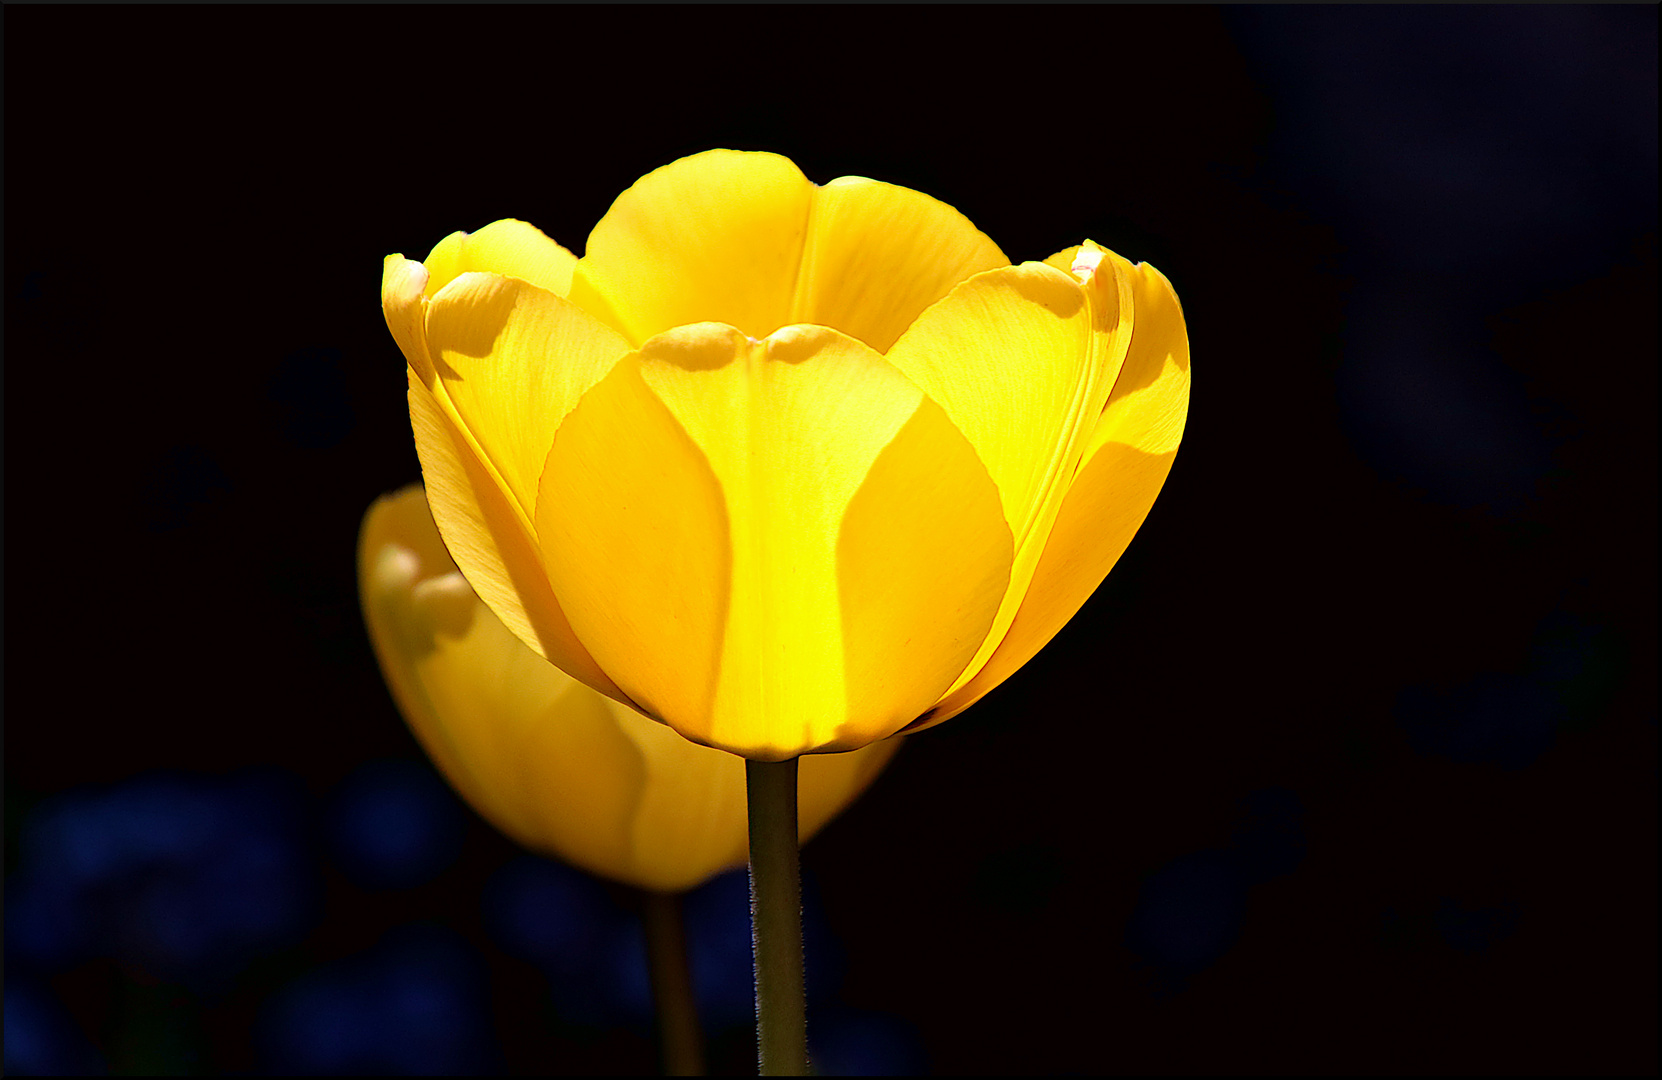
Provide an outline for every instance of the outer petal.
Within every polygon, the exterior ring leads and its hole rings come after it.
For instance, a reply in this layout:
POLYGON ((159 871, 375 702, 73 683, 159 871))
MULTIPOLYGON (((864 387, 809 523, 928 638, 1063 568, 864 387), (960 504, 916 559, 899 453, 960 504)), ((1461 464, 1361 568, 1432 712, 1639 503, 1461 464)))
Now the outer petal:
POLYGON ((865 345, 821 327, 792 327, 759 343, 724 325, 687 326, 653 339, 591 391, 560 429, 543 476, 537 523, 549 573, 581 639, 632 698, 690 738, 759 759, 859 746, 887 736, 943 694, 983 638, 1007 581, 1011 545, 991 482, 968 444, 919 390, 865 345))
POLYGON ((954 208, 918 191, 859 177, 840 177, 815 191, 809 233, 790 322, 826 325, 860 340, 879 352, 886 352, 925 309, 948 294, 954 286, 980 272, 1010 265, 1000 249, 954 208))
POLYGON ((674 327, 706 321, 724 322, 758 338, 789 322, 815 188, 788 159, 773 154, 714 150, 678 160, 647 175, 621 194, 591 234, 574 276, 569 298, 620 331, 633 345, 674 327))
POLYGON ((482 598, 516 637, 547 659, 602 693, 625 700, 623 693, 576 638, 548 582, 529 531, 498 479, 493 475, 449 413, 411 370, 409 392, 412 426, 433 515, 452 557, 482 598))
POLYGON ((562 297, 567 295, 577 260, 574 255, 528 223, 511 218, 489 224, 475 233, 454 232, 436 245, 423 262, 431 277, 425 288, 425 295, 430 299, 459 275, 469 272, 487 272, 520 279, 562 297))
MULTIPOLYGON (((665 891, 690 888, 747 857, 744 764, 732 755, 688 742, 664 727, 582 686, 520 644, 472 593, 443 548, 419 486, 378 501, 366 516, 360 539, 360 589, 371 637, 393 693, 419 739, 460 793, 486 818, 521 843, 618 881, 665 891)), ((804 841, 862 791, 892 755, 899 741, 887 741, 855 753, 811 757, 802 770, 799 831, 804 841)))
POLYGON ((987 639, 963 675, 967 680, 994 649, 1015 616, 1091 430, 1107 398, 1122 351, 1103 347, 1101 329, 1119 324, 1118 290, 1111 271, 1081 281, 1044 264, 1030 263, 981 274, 956 287, 948 297, 927 310, 889 352, 889 359, 942 407, 975 448, 1000 491, 1004 516, 1015 538, 1015 558, 1008 591, 987 639))
POLYGON ((526 846, 557 853, 597 873, 619 878, 629 872, 630 824, 646 780, 644 761, 633 743, 615 724, 607 702, 520 644, 480 602, 455 569, 438 537, 419 486, 378 501, 366 517, 359 546, 361 596, 371 638, 394 696, 419 739, 457 790, 492 823, 526 846))
MULTIPOLYGON (((646 763, 648 778, 631 826, 633 880, 647 887, 668 891, 691 888, 721 870, 742 865, 748 857, 748 824, 744 764, 736 755, 688 741, 668 727, 608 701, 619 714, 619 726, 632 739, 646 763)), ((797 833, 804 844, 870 785, 899 747, 900 739, 888 739, 847 753, 810 755, 801 760, 797 833)))
POLYGON ((426 347, 435 364, 435 383, 429 385, 503 485, 523 523, 529 526, 543 463, 558 427, 582 395, 630 351, 626 342, 613 330, 551 292, 514 278, 470 271, 451 281, 429 302, 425 328, 426 347))
POLYGON ((426 347, 425 336, 426 300, 423 292, 431 278, 423 264, 409 260, 398 254, 385 257, 381 293, 384 316, 389 329, 410 367, 425 384, 431 384, 435 378, 433 364, 426 347))
POLYGON ((940 722, 968 707, 1024 664, 1065 625, 1111 570, 1148 514, 1170 470, 1183 430, 1189 399, 1189 346, 1181 308, 1169 282, 1151 265, 1128 267, 1134 306, 1134 326, 1129 351, 1106 408, 1092 432, 1085 458, 1069 489, 1019 613, 988 664, 935 708, 918 728, 940 722))

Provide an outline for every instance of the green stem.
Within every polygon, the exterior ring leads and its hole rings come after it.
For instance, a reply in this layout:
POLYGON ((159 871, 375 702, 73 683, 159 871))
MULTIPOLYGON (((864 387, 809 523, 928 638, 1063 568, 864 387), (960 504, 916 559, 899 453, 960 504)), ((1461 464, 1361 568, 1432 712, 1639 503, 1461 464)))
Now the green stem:
POLYGON ((681 908, 681 894, 642 890, 642 910, 652 991, 657 1019, 664 1075, 679 1076, 702 1076, 705 1071, 702 1033, 698 1018, 681 908))
POLYGON ((761 1075, 807 1075, 805 992, 802 940, 797 804, 798 762, 796 758, 779 762, 746 760, 749 819, 750 869, 760 1071, 761 1075))

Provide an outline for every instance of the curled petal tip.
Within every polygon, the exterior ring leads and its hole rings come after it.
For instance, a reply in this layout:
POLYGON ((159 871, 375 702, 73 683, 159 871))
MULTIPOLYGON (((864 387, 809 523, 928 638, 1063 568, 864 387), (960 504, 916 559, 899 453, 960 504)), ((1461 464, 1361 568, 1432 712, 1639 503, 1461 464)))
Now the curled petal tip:
POLYGON ((422 262, 407 259, 398 253, 387 257, 385 261, 384 274, 383 300, 401 306, 411 304, 421 297, 429 281, 429 272, 422 262))
POLYGON ((1092 242, 1086 241, 1078 250, 1071 267, 1072 274, 1083 284, 1087 284, 1094 276, 1103 258, 1103 250, 1092 242))

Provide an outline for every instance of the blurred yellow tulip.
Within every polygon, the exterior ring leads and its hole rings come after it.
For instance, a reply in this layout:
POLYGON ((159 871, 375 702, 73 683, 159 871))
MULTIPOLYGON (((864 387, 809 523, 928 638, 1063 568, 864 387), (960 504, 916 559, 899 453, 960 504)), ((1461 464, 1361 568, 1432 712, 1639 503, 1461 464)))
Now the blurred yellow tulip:
POLYGON ((713 150, 656 169, 622 194, 592 232, 581 260, 522 221, 447 236, 423 262, 387 257, 381 295, 387 323, 408 361, 411 418, 435 519, 462 571, 515 636, 589 686, 663 721, 689 739, 761 760, 856 747, 938 722, 968 707, 1031 658, 1079 608, 1123 552, 1162 487, 1182 435, 1189 397, 1189 346, 1179 302, 1164 276, 1090 242, 1016 267, 958 211, 917 191, 850 176, 817 187, 779 155, 713 150))
MULTIPOLYGON (((477 598, 445 550, 419 485, 379 499, 364 516, 359 545, 360 596, 372 642, 392 693, 419 740, 455 788, 489 821, 527 848, 555 856, 609 879, 665 893, 690 888, 717 873, 744 863, 747 853, 745 768, 742 758, 689 742, 669 729, 585 687, 521 644, 477 598)), ((805 841, 861 793, 892 756, 899 740, 889 740, 853 753, 818 756, 802 765, 799 828, 805 841)))

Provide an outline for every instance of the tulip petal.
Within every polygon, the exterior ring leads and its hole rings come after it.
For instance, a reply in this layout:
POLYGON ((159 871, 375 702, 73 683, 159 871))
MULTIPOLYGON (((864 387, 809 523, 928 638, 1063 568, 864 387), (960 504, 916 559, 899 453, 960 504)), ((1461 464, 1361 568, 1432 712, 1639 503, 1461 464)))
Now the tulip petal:
POLYGON ((992 652, 1014 618, 1092 428, 1107 397, 1121 352, 1103 346, 1096 329, 1118 324, 1118 292, 1092 280, 1082 289, 1080 281, 1045 264, 1028 263, 982 274, 956 287, 947 298, 929 308, 889 351, 889 359, 940 405, 977 451, 1000 492, 1004 516, 1015 539, 1015 554, 1008 591, 988 636, 963 676, 966 680, 992 652))
POLYGON ((979 642, 1004 590, 1010 545, 991 481, 964 438, 914 386, 865 345, 823 327, 790 327, 759 343, 729 326, 703 323, 656 336, 592 390, 561 426, 543 474, 536 525, 549 575, 579 637, 633 699, 690 739, 750 757, 777 759, 815 750, 853 747, 889 734, 945 692, 979 642))
POLYGON ((432 513, 451 556, 482 599, 516 637, 545 658, 603 694, 623 700, 624 695, 579 642, 547 580, 522 517, 450 415, 411 370, 409 396, 412 425, 432 513))
MULTIPOLYGON (((595 694, 522 645, 478 600, 443 548, 419 485, 377 501, 366 517, 360 538, 360 586, 367 625, 384 673, 402 711, 424 748, 460 794, 493 824, 528 848, 559 855, 606 877, 632 881, 630 824, 646 783, 645 761, 611 714, 614 708, 647 726, 658 726, 595 694)), ((728 863, 707 866, 706 875, 728 863)))
MULTIPOLYGON (((744 765, 739 757, 693 743, 627 707, 594 693, 526 648, 486 608, 457 570, 442 542, 420 485, 378 499, 365 516, 359 542, 360 595, 370 637, 394 697, 423 747, 459 793, 490 822, 527 848, 565 859, 609 879, 660 891, 683 891, 746 859, 747 814, 744 765)), ((799 834, 804 843, 868 786, 899 746, 889 739, 848 754, 812 755, 801 767, 799 834)))
POLYGON ((424 265, 396 254, 385 257, 381 293, 384 317, 389 329, 410 367, 424 383, 431 384, 435 376, 433 364, 426 347, 425 335, 426 301, 423 291, 431 278, 424 265))
POLYGON ((562 297, 568 295, 577 257, 531 225, 520 220, 506 219, 492 223, 473 233, 455 232, 441 240, 423 262, 430 275, 424 294, 430 299, 457 277, 466 272, 486 272, 520 279, 562 297))
POLYGON ((840 177, 815 191, 808 241, 790 322, 826 325, 860 340, 879 352, 886 352, 925 309, 948 294, 954 286, 980 272, 1010 265, 1001 250, 953 207, 914 190, 860 177, 840 177))
POLYGON ((619 725, 645 762, 647 780, 629 824, 630 858, 635 879, 662 891, 677 891, 694 887, 719 870, 744 863, 747 855, 747 799, 743 760, 731 754, 688 741, 668 726, 638 715, 619 725))
MULTIPOLYGON (((616 705, 619 726, 634 742, 646 765, 647 776, 632 826, 631 882, 662 891, 680 891, 695 887, 719 870, 743 864, 748 854, 748 812, 744 760, 732 754, 690 742, 675 731, 616 705)), ((870 785, 899 747, 900 739, 887 739, 847 753, 815 754, 802 757, 799 776, 798 843, 805 844, 870 785)))
POLYGON ((1124 364, 1103 414, 1092 432, 1085 458, 1069 489, 1023 603, 1007 634, 984 667, 911 730, 934 725, 965 709, 1020 668, 1070 620, 1113 567, 1148 514, 1170 470, 1184 427, 1189 401, 1189 346, 1181 307, 1168 281, 1152 266, 1129 267, 1135 325, 1124 364))
POLYGON ((899 749, 903 740, 891 737, 848 752, 806 755, 799 763, 799 843, 806 843, 871 784, 899 749))
POLYGON ((436 385, 428 384, 442 404, 447 405, 481 460, 487 462, 504 485, 524 524, 531 522, 540 473, 557 429, 581 396, 630 351, 621 336, 571 303, 527 282, 494 274, 469 272, 454 279, 429 302, 425 331, 428 353, 434 360, 436 385))
POLYGON ((570 298, 638 345, 654 335, 678 326, 707 321, 727 323, 758 339, 789 322, 815 187, 786 157, 765 153, 714 150, 678 160, 648 174, 620 195, 591 233, 573 278, 570 298))
POLYGON ((844 515, 838 549, 849 720, 825 749, 847 749, 892 735, 934 704, 966 670, 989 634, 1009 587, 1015 554, 1013 537, 1001 514, 998 493, 981 461, 939 404, 925 397, 912 417, 878 457, 844 515))

